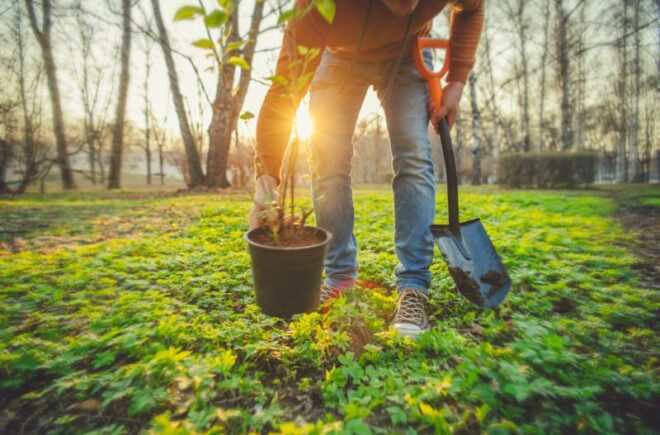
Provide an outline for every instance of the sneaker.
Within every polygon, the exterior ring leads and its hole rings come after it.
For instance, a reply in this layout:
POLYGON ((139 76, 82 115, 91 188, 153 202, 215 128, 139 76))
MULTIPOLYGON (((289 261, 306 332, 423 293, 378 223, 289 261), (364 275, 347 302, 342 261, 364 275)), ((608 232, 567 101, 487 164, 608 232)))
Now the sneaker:
POLYGON ((339 297, 342 293, 342 291, 336 288, 332 288, 324 284, 321 287, 320 291, 319 306, 323 306, 330 301, 339 297))
POLYGON ((392 326, 397 331, 399 335, 410 337, 414 339, 421 333, 430 329, 426 308, 427 296, 417 290, 407 289, 399 292, 399 297, 392 326))

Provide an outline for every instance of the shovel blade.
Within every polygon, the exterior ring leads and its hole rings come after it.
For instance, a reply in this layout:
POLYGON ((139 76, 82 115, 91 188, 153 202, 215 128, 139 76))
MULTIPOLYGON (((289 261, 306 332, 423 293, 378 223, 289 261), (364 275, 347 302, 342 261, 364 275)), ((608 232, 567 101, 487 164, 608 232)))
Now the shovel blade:
POLYGON ((449 229, 448 225, 432 225, 431 230, 436 243, 444 258, 450 273, 460 293, 473 303, 481 307, 492 308, 501 304, 511 287, 511 280, 484 227, 479 219, 474 219, 460 224, 460 237, 455 236, 449 229))

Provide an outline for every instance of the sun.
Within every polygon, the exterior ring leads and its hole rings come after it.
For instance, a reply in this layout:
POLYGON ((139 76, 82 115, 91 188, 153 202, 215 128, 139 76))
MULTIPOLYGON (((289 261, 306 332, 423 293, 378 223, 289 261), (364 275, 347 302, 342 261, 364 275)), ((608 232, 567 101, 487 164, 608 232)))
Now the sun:
POLYGON ((298 109, 296 115, 296 129, 298 136, 301 140, 308 140, 311 136, 313 132, 313 121, 309 113, 308 106, 305 104, 301 104, 298 109))

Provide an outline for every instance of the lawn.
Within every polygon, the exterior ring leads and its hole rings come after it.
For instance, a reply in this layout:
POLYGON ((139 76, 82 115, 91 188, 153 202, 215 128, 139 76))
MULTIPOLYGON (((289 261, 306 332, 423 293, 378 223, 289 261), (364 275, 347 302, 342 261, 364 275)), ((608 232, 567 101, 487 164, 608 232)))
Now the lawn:
MULTIPOLYGON (((614 214, 617 204, 608 192, 517 192, 469 188, 461 198, 464 219, 481 216, 514 281, 512 292, 498 311, 480 310, 458 295, 437 250, 430 307, 433 329, 416 342, 394 336, 387 327, 395 305, 392 197, 386 189, 361 189, 355 196, 361 282, 356 291, 338 300, 326 314, 299 315, 288 321, 264 316, 254 303, 249 256, 243 238, 250 201, 248 195, 190 195, 127 193, 32 194, 0 202, 0 432, 107 433, 281 432, 286 433, 478 432, 499 433, 650 433, 660 430, 658 293, 644 284, 640 259, 633 256, 639 241, 624 230, 614 214)), ((648 207, 659 207, 658 189, 645 192, 641 201, 648 207)), ((446 197, 439 193, 437 222, 445 222, 446 197)))

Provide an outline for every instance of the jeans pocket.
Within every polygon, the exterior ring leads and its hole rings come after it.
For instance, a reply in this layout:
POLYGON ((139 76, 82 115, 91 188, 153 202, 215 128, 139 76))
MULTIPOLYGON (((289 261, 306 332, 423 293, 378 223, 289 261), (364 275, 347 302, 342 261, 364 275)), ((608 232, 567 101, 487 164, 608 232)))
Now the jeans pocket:
POLYGON ((348 86, 356 82, 351 73, 352 63, 350 59, 344 59, 329 52, 325 51, 319 66, 311 82, 310 89, 312 91, 333 87, 348 86))

